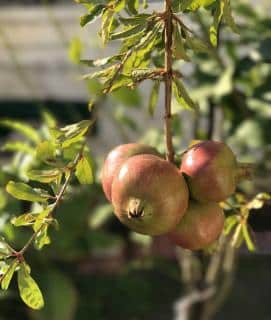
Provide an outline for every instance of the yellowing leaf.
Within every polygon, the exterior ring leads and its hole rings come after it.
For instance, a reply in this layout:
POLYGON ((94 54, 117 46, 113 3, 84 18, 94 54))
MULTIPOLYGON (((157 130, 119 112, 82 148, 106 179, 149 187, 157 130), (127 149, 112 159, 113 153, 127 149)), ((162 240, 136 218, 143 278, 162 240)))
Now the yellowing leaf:
POLYGON ((27 271, 26 266, 25 268, 23 264, 18 272, 18 285, 20 296, 27 306, 28 306, 33 309, 39 310, 40 309, 44 306, 44 302, 42 294, 37 284, 27 271))
POLYGON ((92 184, 94 179, 93 177, 93 173, 91 164, 89 160, 84 156, 79 160, 79 161, 76 167, 76 171, 75 173, 78 179, 81 184, 92 184))

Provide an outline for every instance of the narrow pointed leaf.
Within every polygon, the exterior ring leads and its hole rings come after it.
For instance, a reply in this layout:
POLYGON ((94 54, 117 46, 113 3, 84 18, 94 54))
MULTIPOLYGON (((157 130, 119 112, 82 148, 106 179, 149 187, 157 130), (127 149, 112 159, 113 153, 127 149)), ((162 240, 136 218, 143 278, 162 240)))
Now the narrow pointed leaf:
POLYGON ((112 30, 112 28, 114 17, 114 12, 115 11, 107 9, 103 14, 102 18, 101 35, 102 40, 103 44, 106 44, 110 38, 110 34, 112 30))
POLYGON ((155 81, 152 88, 149 100, 148 109, 150 115, 153 116, 154 114, 154 112, 157 106, 159 94, 160 88, 160 81, 155 81))
POLYGON ((28 139, 34 142, 34 143, 38 143, 40 142, 40 138, 38 132, 31 126, 26 123, 8 119, 4 119, 0 120, 0 126, 4 126, 16 131, 23 135, 28 139))
POLYGON ((248 231, 247 225, 246 224, 242 224, 242 233, 248 249, 250 251, 255 251, 256 249, 254 244, 252 240, 248 231))
POLYGON ((12 261, 3 277, 1 281, 1 286, 2 290, 7 290, 9 286, 15 271, 18 265, 18 260, 16 259, 12 261))
POLYGON ((215 47, 217 46, 218 38, 218 30, 220 23, 222 19, 225 3, 226 0, 219 0, 216 6, 216 8, 214 14, 214 19, 209 31, 210 36, 210 40, 211 44, 215 47))
POLYGON ((82 28, 83 27, 87 24, 93 21, 100 15, 105 7, 103 4, 97 4, 90 10, 88 14, 81 16, 80 20, 80 24, 82 28))
POLYGON ((61 174, 62 174, 60 170, 56 169, 51 169, 53 170, 32 170, 28 172, 27 173, 28 178, 31 180, 38 181, 42 183, 49 183, 57 180, 61 174))
POLYGON ((21 152, 32 155, 35 155, 35 149, 30 146, 29 144, 19 141, 16 141, 12 142, 7 142, 2 148, 3 151, 8 151, 21 152))
POLYGON ((145 26, 144 24, 139 24, 141 25, 137 25, 130 27, 129 27, 124 30, 123 31, 111 34, 110 38, 111 40, 115 40, 124 39, 134 35, 144 30, 145 26))
POLYGON ((180 80, 176 79, 174 79, 173 86, 173 90, 175 97, 177 101, 183 108, 188 109, 196 109, 197 107, 197 106, 190 96, 183 84, 180 80))

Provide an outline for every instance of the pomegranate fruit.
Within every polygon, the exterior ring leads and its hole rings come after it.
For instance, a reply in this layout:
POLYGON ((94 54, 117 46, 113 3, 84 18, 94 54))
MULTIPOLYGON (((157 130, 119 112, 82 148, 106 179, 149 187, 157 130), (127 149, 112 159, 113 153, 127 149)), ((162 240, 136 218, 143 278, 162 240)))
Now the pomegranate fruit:
POLYGON ((160 235, 166 233, 175 228, 180 221, 186 210, 188 205, 188 189, 185 181, 182 175, 174 165, 165 160, 153 155, 137 155, 130 158, 124 163, 113 181, 112 188, 112 201, 114 208, 114 212, 121 222, 126 225, 131 229, 139 233, 151 235, 160 235))
POLYGON ((192 198, 201 202, 217 202, 225 200, 228 197, 235 192, 236 186, 240 179, 248 175, 249 167, 246 165, 238 164, 235 156, 230 148, 225 143, 214 141, 203 141, 194 145, 184 154, 181 165, 180 170, 186 176, 188 185, 192 198))
POLYGON ((154 148, 150 146, 138 143, 130 143, 126 144, 120 145, 111 150, 108 155, 103 165, 101 173, 102 187, 107 199, 111 202, 111 189, 114 176, 117 174, 121 166, 129 157, 140 154, 150 154, 159 155, 158 151, 154 148))
POLYGON ((224 222, 224 213, 217 203, 205 203, 207 204, 199 203, 194 201, 190 201, 188 209, 178 225, 174 231, 170 232, 168 236, 173 243, 187 249, 194 250, 198 250, 203 248, 215 241, 219 236, 223 230, 224 222))

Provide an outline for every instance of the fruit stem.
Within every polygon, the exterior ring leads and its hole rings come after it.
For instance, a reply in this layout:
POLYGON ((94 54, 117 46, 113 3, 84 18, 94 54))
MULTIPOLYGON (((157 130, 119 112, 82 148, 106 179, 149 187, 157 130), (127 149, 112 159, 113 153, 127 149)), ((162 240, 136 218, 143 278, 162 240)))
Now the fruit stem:
POLYGON ((173 23, 172 25, 173 15, 171 6, 172 4, 172 0, 165 0, 165 13, 164 17, 165 25, 165 57, 164 61, 165 65, 165 107, 164 124, 166 144, 166 156, 167 160, 173 163, 174 161, 174 151, 172 139, 172 116, 171 111, 172 89, 172 79, 173 75, 172 70, 172 45, 173 23))
POLYGON ((249 163, 246 163, 238 162, 237 167, 238 167, 237 172, 237 177, 238 181, 246 179, 248 180, 252 179, 254 168, 253 164, 249 163))

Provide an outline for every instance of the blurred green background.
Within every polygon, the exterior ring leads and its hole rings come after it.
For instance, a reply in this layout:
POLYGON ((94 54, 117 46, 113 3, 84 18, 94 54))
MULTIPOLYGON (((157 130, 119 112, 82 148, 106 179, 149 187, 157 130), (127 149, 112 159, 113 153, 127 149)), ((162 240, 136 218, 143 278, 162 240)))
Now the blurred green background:
MULTIPOLYGON (((119 224, 112 214, 112 209, 104 198, 99 181, 99 171, 103 158, 112 147, 121 143, 140 140, 155 146, 162 152, 164 151, 162 124, 162 94, 154 117, 148 116, 147 105, 150 83, 143 84, 138 90, 121 89, 105 98, 101 93, 99 83, 92 80, 85 82, 78 79, 87 70, 78 64, 80 58, 104 56, 118 48, 112 45, 105 50, 97 38, 98 23, 85 30, 80 30, 79 19, 82 9, 71 1, 0 1, 0 118, 10 118, 31 124, 43 138, 52 120, 60 125, 74 122, 97 115, 98 119, 89 141, 89 145, 96 161, 96 183, 89 187, 81 187, 73 183, 71 192, 57 212, 60 224, 60 231, 51 231, 52 245, 39 252, 34 250, 28 252, 27 257, 31 263, 33 275, 40 285, 45 296, 46 307, 40 312, 29 311, 19 299, 15 282, 8 292, 0 294, 0 320, 82 320, 86 319, 101 320, 174 319, 174 304, 183 292, 178 265, 175 260, 174 248, 163 239, 152 239, 131 233, 119 224), (88 110, 88 101, 94 99, 96 108, 91 114, 88 110)), ((226 141, 242 161, 251 161, 257 166, 254 181, 241 185, 239 189, 251 196, 259 191, 271 192, 271 22, 269 1, 253 2, 238 0, 232 4, 241 35, 228 35, 227 29, 221 29, 221 46, 209 56, 200 52, 194 59, 197 65, 187 62, 177 65, 185 76, 193 97, 200 104, 200 112, 194 113, 181 109, 174 103, 174 144, 179 153, 193 139, 216 139, 226 141)), ((269 279, 271 274, 270 241, 271 214, 270 207, 265 206, 260 213, 251 214, 251 222, 258 245, 258 252, 249 255, 245 249, 241 251, 232 290, 227 300, 215 318, 220 320, 241 318, 267 320, 271 319, 271 307, 269 301, 271 286, 269 279)), ((25 171, 34 163, 33 155, 21 150, 10 150, 6 142, 19 141, 32 145, 29 138, 7 127, 0 127, 1 157, 0 181, 2 190, 9 179, 25 179, 25 171)), ((9 222, 10 218, 27 210, 27 204, 7 197, 5 191, 0 192, 0 232, 17 247, 21 246, 30 234, 27 229, 14 229, 9 222)), ((189 17, 191 24, 202 37, 206 37, 208 18, 203 9, 198 15, 189 17)), ((160 2, 150 2, 149 11, 161 7, 160 2)))

